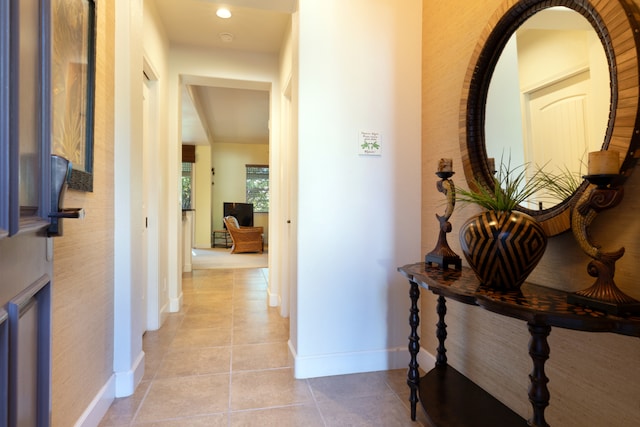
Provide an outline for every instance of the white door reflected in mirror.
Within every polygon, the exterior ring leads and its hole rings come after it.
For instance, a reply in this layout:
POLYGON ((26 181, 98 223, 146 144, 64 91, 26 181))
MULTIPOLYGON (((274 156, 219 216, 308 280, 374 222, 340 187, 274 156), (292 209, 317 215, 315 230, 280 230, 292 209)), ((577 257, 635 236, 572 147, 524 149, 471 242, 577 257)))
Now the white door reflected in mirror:
MULTIPOLYGON (((611 93, 607 59, 601 42, 591 24, 580 13, 564 7, 553 7, 539 12, 529 19, 514 33, 502 52, 491 79, 488 92, 485 115, 486 156, 495 158, 497 163, 510 159, 511 166, 527 164, 532 173, 538 167, 544 166, 545 172, 556 175, 570 173, 580 182, 586 171, 587 153, 601 149, 608 124, 611 93)), ((563 201, 549 193, 539 194, 524 207, 530 209, 549 208, 563 201)))

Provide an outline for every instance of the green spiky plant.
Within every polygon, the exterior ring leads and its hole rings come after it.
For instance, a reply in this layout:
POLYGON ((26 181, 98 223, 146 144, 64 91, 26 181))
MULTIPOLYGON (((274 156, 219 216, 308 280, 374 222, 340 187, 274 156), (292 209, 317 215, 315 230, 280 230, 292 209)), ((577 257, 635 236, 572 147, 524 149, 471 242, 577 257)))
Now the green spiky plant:
POLYGON ((573 172, 566 166, 557 173, 553 173, 544 171, 543 167, 538 167, 537 179, 541 181, 542 186, 548 194, 559 201, 564 201, 571 197, 578 189, 584 181, 581 171, 573 172))
POLYGON ((510 212, 541 190, 546 188, 547 185, 546 180, 542 179, 543 173, 541 169, 537 169, 530 177, 527 172, 527 164, 511 168, 511 161, 510 157, 506 163, 501 161, 499 168, 494 175, 492 185, 488 186, 474 179, 471 191, 470 190, 456 186, 456 200, 464 204, 475 204, 487 210, 510 212))

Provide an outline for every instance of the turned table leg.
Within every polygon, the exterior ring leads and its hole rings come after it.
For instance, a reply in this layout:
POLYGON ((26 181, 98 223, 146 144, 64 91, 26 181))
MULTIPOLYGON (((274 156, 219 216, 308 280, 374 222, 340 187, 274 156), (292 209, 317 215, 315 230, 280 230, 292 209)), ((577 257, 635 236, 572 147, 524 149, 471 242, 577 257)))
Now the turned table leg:
POLYGON ((446 301, 445 297, 440 295, 437 301, 437 307, 438 321, 437 325, 436 334, 439 344, 437 349, 436 362, 436 367, 445 366, 447 363, 447 358, 446 353, 445 342, 447 335, 445 317, 447 310, 446 305, 446 301))
POLYGON ((410 294, 411 304, 409 322, 411 329, 409 340, 408 348, 410 355, 410 359, 407 382, 410 388, 411 420, 416 421, 416 408, 418 400, 419 375, 417 357, 420 348, 418 331, 419 321, 419 316, 418 301, 420 294, 419 286, 416 282, 410 281, 410 294))
POLYGON ((546 421, 544 415, 545 408, 549 405, 550 395, 547 385, 549 379, 545 376, 544 366, 547 359, 549 358, 550 350, 547 340, 551 330, 551 326, 531 323, 528 323, 528 327, 531 337, 529 344, 529 353, 533 363, 533 370, 529 376, 530 380, 528 395, 533 408, 533 416, 529 421, 529 425, 535 427, 550 427, 546 421))

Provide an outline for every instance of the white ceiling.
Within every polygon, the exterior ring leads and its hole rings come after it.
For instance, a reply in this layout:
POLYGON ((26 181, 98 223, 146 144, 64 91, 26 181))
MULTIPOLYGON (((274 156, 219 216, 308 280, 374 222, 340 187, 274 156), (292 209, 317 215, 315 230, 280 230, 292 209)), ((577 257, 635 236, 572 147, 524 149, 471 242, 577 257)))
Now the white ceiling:
MULTIPOLYGON (((237 50, 278 55, 291 14, 296 8, 297 0, 232 0, 220 1, 198 0, 149 0, 154 2, 163 26, 172 45, 187 45, 215 49, 217 54, 223 49, 237 50), (220 19, 214 14, 219 7, 226 7, 233 13, 230 19, 220 19), (232 34, 232 41, 228 42, 221 39, 220 33, 232 34)), ((200 84, 189 84, 183 89, 182 138, 184 144, 204 144, 220 142, 268 143, 269 93, 265 90, 225 88, 200 84)))
POLYGON ((194 86, 195 95, 201 102, 204 115, 209 118, 209 125, 213 132, 213 138, 214 142, 235 143, 261 143, 266 145, 269 141, 268 137, 269 127, 269 92, 262 90, 239 89, 205 86, 194 86))

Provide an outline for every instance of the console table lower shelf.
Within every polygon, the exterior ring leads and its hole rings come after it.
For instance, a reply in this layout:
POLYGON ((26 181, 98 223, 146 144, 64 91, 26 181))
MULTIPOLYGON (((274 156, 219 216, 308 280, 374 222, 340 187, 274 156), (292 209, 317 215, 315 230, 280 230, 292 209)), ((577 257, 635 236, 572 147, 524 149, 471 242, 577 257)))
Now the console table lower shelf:
POLYGON ((429 419, 435 426, 460 427, 527 427, 529 423, 521 417, 452 367, 446 365, 435 367, 419 380, 419 400, 429 419))
POLYGON ((399 272, 409 280, 411 305, 409 318, 410 330, 408 349, 411 357, 406 381, 410 387, 411 419, 416 420, 416 407, 419 400, 431 421, 438 427, 515 427, 519 426, 550 427, 545 418, 545 410, 550 401, 550 394, 547 384, 549 380, 545 372, 545 363, 551 354, 547 339, 553 327, 592 332, 607 332, 636 337, 640 337, 640 316, 635 315, 623 317, 604 313, 567 302, 568 293, 532 284, 526 283, 518 290, 500 291, 484 288, 469 268, 464 267, 460 270, 439 269, 421 262, 397 268, 399 272), (528 352, 532 363, 532 369, 529 375, 528 399, 532 405, 533 414, 527 422, 488 393, 448 365, 445 344, 447 333, 445 320, 447 299, 462 303, 476 306, 495 313, 525 321, 530 335, 528 352), (418 331, 420 320, 418 304, 421 288, 437 295, 436 311, 439 319, 435 329, 438 342, 435 368, 421 378, 419 374, 417 356, 420 350, 420 338, 418 331))

